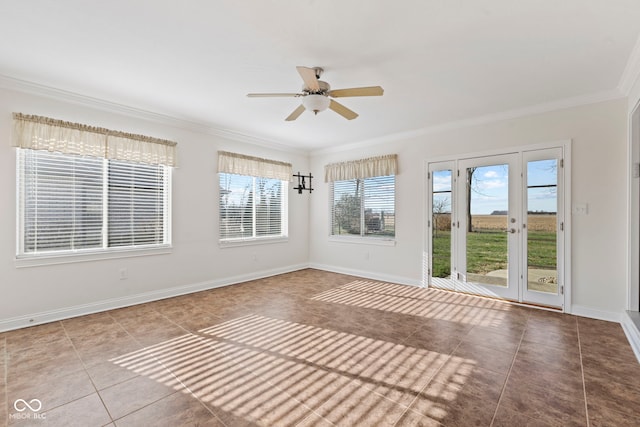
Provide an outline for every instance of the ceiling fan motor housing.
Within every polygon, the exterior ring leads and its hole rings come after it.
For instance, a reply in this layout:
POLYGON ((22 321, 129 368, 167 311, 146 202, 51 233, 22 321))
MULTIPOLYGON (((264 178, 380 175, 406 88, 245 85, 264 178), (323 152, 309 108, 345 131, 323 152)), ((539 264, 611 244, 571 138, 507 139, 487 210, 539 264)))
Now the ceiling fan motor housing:
POLYGON ((319 91, 312 91, 305 85, 303 85, 302 90, 305 94, 319 94, 326 95, 330 90, 330 86, 327 82, 319 80, 318 79, 319 91))

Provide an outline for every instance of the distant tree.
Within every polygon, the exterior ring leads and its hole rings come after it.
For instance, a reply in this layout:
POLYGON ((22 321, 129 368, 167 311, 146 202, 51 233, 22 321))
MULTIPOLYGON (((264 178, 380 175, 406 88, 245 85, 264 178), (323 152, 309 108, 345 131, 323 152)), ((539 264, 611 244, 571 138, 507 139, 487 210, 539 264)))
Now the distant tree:
POLYGON ((467 186, 466 197, 467 201, 466 205, 467 227, 467 232, 473 232, 472 218, 471 211, 471 194, 475 187, 477 190, 477 186, 474 181, 474 174, 477 168, 473 167, 471 168, 467 168, 467 186))
MULTIPOLYGON (((437 230, 443 230, 446 228, 445 219, 445 214, 450 213, 450 205, 451 207, 450 199, 448 197, 440 199, 434 200, 432 209, 433 211, 433 235, 437 237, 437 230)), ((449 217, 448 223, 450 228, 451 222, 451 218, 449 217)))
POLYGON ((241 210, 241 219, 240 224, 242 236, 251 236, 253 233, 253 203, 254 195, 251 189, 251 185, 247 185, 244 190, 241 202, 242 209, 241 210))
POLYGON ((353 234, 360 234, 361 198, 357 192, 356 195, 348 194, 343 194, 338 202, 335 203, 334 208, 334 221, 338 228, 338 234, 342 234, 343 230, 353 234))
MULTIPOLYGON (((467 232, 473 232, 472 218, 471 211, 471 196, 473 192, 480 195, 487 195, 482 193, 480 184, 483 180, 474 175, 478 167, 471 167, 471 168, 467 168, 466 181, 467 184, 466 199, 467 232)), ((504 167, 506 168, 506 164, 504 167)))

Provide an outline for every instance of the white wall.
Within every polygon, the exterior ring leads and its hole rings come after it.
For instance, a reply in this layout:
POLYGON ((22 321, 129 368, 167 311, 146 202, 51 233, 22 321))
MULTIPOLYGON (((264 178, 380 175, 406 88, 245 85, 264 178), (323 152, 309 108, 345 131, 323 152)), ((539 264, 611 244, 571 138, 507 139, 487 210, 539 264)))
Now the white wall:
POLYGON ((628 203, 629 219, 629 243, 628 266, 629 276, 628 280, 629 294, 629 302, 628 309, 637 312, 639 307, 640 284, 640 273, 638 265, 638 260, 640 252, 640 242, 638 238, 640 234, 640 223, 638 219, 640 216, 639 196, 640 192, 640 179, 633 177, 633 165, 640 163, 640 110, 633 112, 640 101, 640 80, 638 80, 628 100, 629 139, 628 146, 629 157, 627 162, 629 169, 628 175, 629 189, 628 203))
POLYGON ((589 203, 589 215, 573 218, 572 266, 573 281, 571 310, 575 313, 614 320, 626 308, 627 166, 627 113, 629 100, 623 99, 497 122, 393 140, 377 144, 358 144, 344 150, 307 154, 272 149, 224 138, 208 133, 138 117, 137 113, 125 114, 87 106, 80 103, 0 88, 0 226, 0 330, 54 319, 170 295, 178 291, 190 291, 312 265, 410 284, 421 284, 425 195, 424 164, 427 160, 533 144, 572 139, 572 190, 574 203, 589 203), (15 151, 11 146, 11 115, 13 111, 40 115, 179 141, 179 166, 173 173, 173 250, 171 254, 35 267, 15 268, 15 151), (289 161, 295 170, 310 171, 317 177, 324 177, 323 166, 327 163, 391 153, 398 153, 400 173, 397 178, 396 246, 383 246, 329 242, 328 237, 328 186, 319 179, 314 182, 315 192, 300 195, 290 189, 290 239, 284 243, 220 249, 217 242, 217 200, 216 153, 219 149, 289 161), (121 267, 128 270, 128 280, 118 279, 121 267))
POLYGON ((627 98, 628 102, 628 112, 631 113, 640 100, 640 78, 637 78, 629 93, 627 98))
POLYGON ((634 116, 634 111, 640 103, 640 78, 636 78, 635 84, 631 88, 628 98, 628 108, 627 113, 629 130, 628 147, 628 158, 627 165, 629 169, 628 176, 629 194, 628 199, 629 205, 628 209, 629 215, 629 251, 628 266, 629 276, 628 280, 629 292, 629 304, 628 308, 633 311, 638 311, 639 304, 638 299, 640 292, 639 286, 638 255, 640 251, 638 236, 640 232, 638 198, 640 183, 638 179, 633 177, 633 165, 640 162, 640 112, 636 111, 634 116))
POLYGON ((314 153, 311 159, 311 168, 315 176, 323 176, 323 166, 328 163, 385 154, 398 153, 400 171, 396 178, 396 247, 331 242, 328 238, 328 184, 318 183, 311 202, 310 262, 314 265, 412 284, 421 284, 421 264, 425 233, 424 212, 426 190, 424 164, 427 160, 563 140, 572 139, 572 193, 574 203, 589 203, 589 215, 573 217, 572 261, 573 280, 572 295, 573 306, 567 311, 617 321, 626 306, 626 240, 627 137, 626 133, 627 99, 620 99, 601 103, 540 114, 391 141, 372 146, 361 145, 347 150, 314 153))
POLYGON ((308 263, 308 225, 309 193, 299 195, 293 190, 289 190, 289 242, 220 249, 217 241, 218 211, 217 150, 225 150, 291 162, 294 170, 308 171, 308 155, 289 151, 281 151, 214 136, 203 131, 187 130, 134 116, 82 105, 78 103, 7 89, 0 90, 0 240, 0 330, 24 326, 33 318, 32 324, 172 294, 181 286, 183 291, 199 289, 303 267, 308 263), (16 229, 16 187, 15 150, 11 144, 12 112, 39 115, 178 141, 178 164, 173 175, 173 249, 171 254, 94 261, 35 267, 15 267, 16 229), (119 280, 120 268, 127 268, 128 280, 119 280))

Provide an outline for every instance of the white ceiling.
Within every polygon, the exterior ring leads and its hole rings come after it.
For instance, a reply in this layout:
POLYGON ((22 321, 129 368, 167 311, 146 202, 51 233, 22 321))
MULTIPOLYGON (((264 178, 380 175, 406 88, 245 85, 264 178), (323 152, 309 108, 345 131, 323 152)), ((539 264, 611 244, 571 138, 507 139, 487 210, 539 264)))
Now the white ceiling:
POLYGON ((619 96, 627 65, 635 57, 640 29, 640 2, 636 0, 427 0, 378 1, 366 0, 113 0, 97 2, 82 0, 27 0, 0 3, 0 74, 5 76, 174 117, 304 150, 315 150, 431 129, 492 115, 619 96), (386 90, 383 97, 341 98, 343 104, 361 115, 351 122, 328 110, 315 116, 307 111, 295 122, 283 121, 300 103, 300 98, 246 98, 248 92, 298 92, 303 84, 295 69, 296 65, 322 66, 333 89, 380 85, 386 90))

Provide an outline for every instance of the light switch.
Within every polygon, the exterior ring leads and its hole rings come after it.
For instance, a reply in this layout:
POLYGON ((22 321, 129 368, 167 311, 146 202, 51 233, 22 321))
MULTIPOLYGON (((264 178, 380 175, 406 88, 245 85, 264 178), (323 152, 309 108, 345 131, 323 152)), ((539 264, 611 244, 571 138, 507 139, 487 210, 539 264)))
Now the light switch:
POLYGON ((588 213, 588 204, 584 203, 582 204, 578 203, 574 203, 572 209, 572 213, 575 215, 587 215, 588 213))

